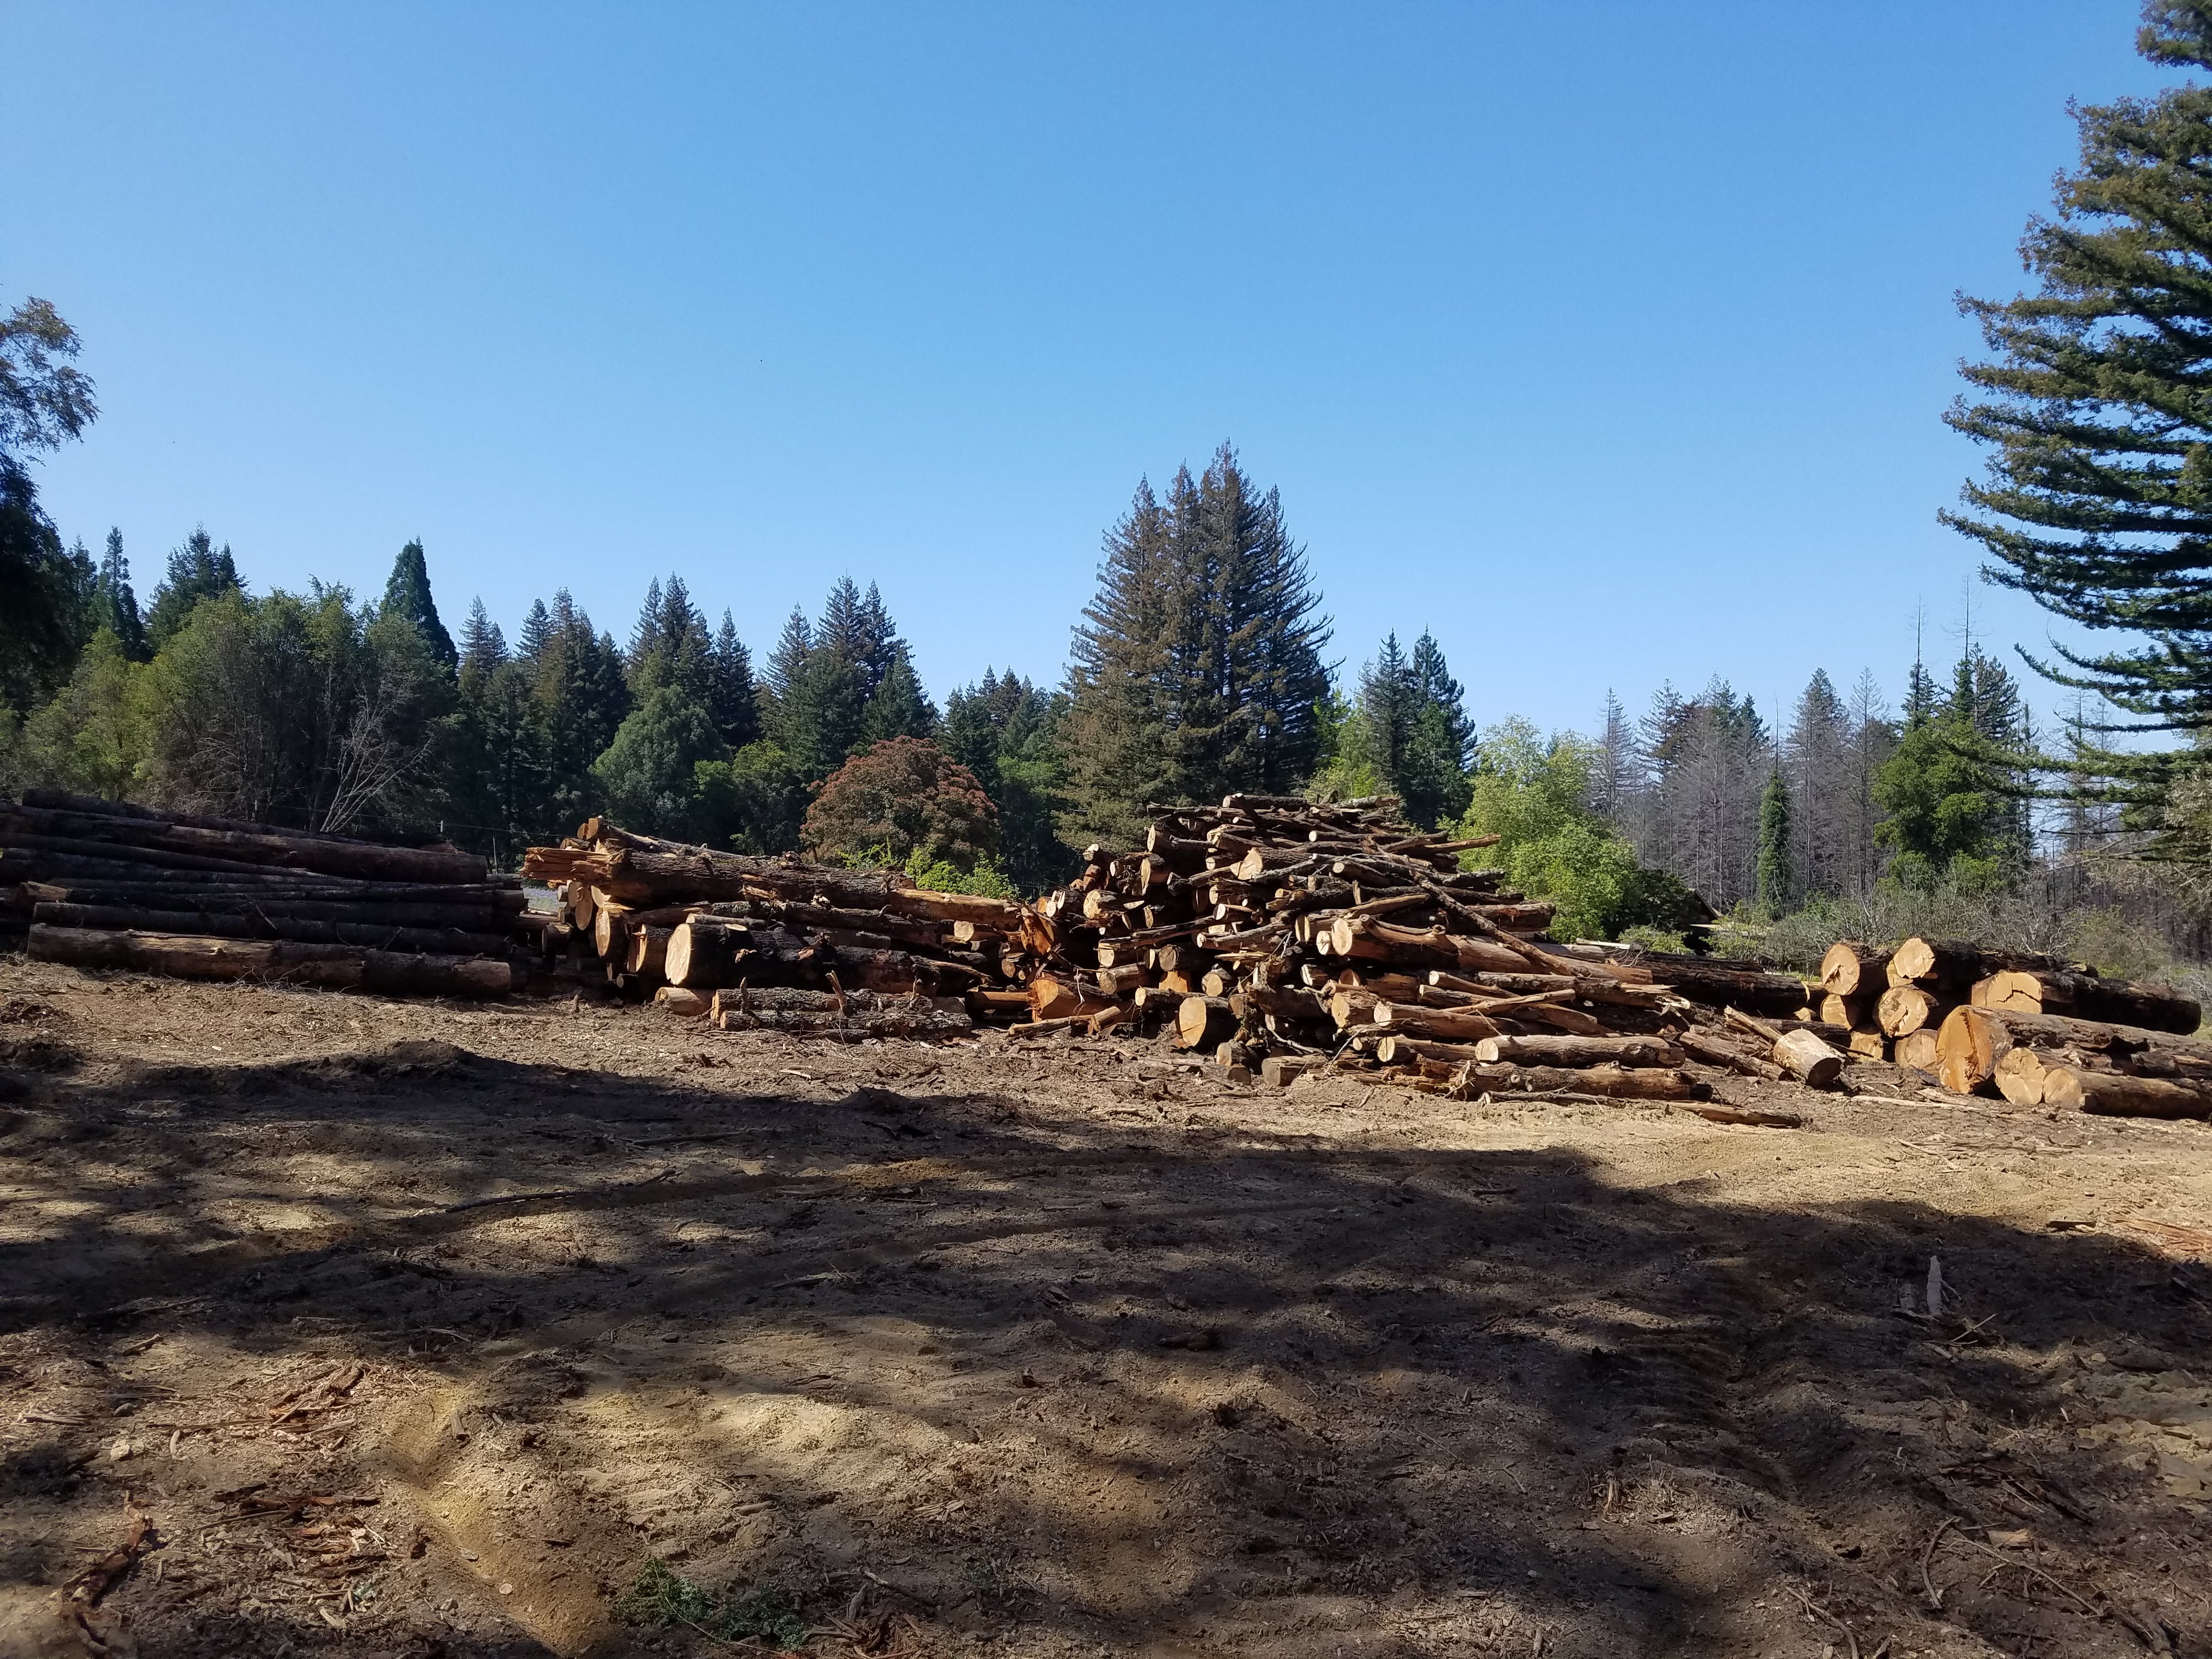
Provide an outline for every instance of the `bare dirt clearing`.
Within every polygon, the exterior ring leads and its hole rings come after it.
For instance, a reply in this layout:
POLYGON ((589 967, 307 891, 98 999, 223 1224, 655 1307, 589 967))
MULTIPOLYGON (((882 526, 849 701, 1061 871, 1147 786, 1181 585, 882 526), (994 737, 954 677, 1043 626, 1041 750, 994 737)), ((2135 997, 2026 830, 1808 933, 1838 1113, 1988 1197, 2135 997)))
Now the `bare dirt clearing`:
MULTIPOLYGON (((2212 1211, 2212 1133, 2203 1126, 1819 1096, 1733 1080, 1723 1098, 1805 1113, 1801 1132, 1729 1127, 1638 1105, 1471 1105, 1321 1078, 1265 1093, 1137 1041, 835 1045, 702 1030, 652 1009, 470 1008, 83 974, 5 959, 0 982, 0 1652, 463 1656, 728 1650, 694 1627, 641 1625, 617 1602, 655 1558, 707 1591, 690 1616, 832 1653, 1781 1655, 2211 1653, 2212 1273, 2188 1253, 2212 1211), (1941 1258, 1942 1313, 1926 1313, 1929 1257, 1941 1258)), ((1900 1073, 1862 1067, 1862 1090, 1909 1094, 1900 1073)))

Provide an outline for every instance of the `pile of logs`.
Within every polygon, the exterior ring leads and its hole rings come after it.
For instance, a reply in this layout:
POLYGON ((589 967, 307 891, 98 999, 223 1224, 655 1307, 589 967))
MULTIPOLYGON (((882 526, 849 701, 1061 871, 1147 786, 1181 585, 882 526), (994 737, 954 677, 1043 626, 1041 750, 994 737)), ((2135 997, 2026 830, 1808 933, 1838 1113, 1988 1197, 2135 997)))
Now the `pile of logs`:
POLYGON ((70 964, 216 980, 251 979, 390 993, 477 997, 505 995, 516 983, 510 947, 526 926, 525 894, 514 878, 489 876, 482 859, 447 848, 407 847, 155 809, 36 788, 15 803, 0 801, 0 912, 24 928, 31 957, 70 964))
POLYGON ((1297 798, 1231 795, 1218 807, 1156 807, 1142 853, 1090 852, 1081 877, 1040 901, 1026 921, 1023 942, 1037 965, 1024 977, 1032 1017, 1018 1035, 1076 1027, 1172 1031, 1172 1041, 1279 1085, 1319 1067, 1456 1095, 1508 1091, 1674 1100, 1702 1099, 1709 1088, 1681 1068, 1692 1057, 1759 1076, 1802 1075, 1809 1064, 1826 1083, 1844 1061, 1816 1033, 1796 1037, 1741 1011, 1790 1015, 1805 1001, 1804 982, 1748 964, 1539 942, 1553 908, 1504 888, 1501 872, 1462 869, 1462 855, 1495 841, 1422 832, 1399 819, 1391 797, 1329 804, 1297 798), (1729 1026, 1714 1010, 1733 1004, 1745 1024, 1729 1026))
POLYGON ((635 1000, 649 997, 681 1013, 706 1016, 719 1029, 791 1030, 842 1036, 953 1035, 971 1030, 976 1019, 1012 1019, 1027 1009, 1022 907, 1006 900, 917 889, 896 872, 847 869, 713 850, 638 834, 595 817, 557 847, 527 849, 523 874, 555 885, 556 911, 540 941, 548 960, 576 963, 635 1000))
POLYGON ((1851 1027, 1850 1045, 1889 1043, 1894 1062, 1934 1074, 1955 1093, 1998 1093, 2018 1104, 2066 1107, 2118 1115, 2212 1116, 2212 1044, 2193 1039, 2202 1020, 2199 1004, 2167 988, 2104 978, 2089 968, 2047 955, 1984 949, 1967 943, 1915 938, 1891 949, 1846 942, 1833 946, 1822 961, 1823 1018, 1851 1027))

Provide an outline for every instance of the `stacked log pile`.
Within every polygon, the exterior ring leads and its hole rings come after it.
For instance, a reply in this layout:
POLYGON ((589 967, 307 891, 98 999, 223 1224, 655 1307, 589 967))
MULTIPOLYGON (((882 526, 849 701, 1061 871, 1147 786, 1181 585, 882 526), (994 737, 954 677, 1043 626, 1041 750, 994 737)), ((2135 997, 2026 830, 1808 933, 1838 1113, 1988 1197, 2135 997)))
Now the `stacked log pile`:
POLYGON ((1720 1020, 1723 1006, 1788 1014, 1804 1002, 1803 982, 1747 964, 1543 943, 1553 909, 1504 887, 1502 872, 1462 869, 1462 856, 1495 840, 1422 832, 1399 819, 1394 798, 1326 804, 1297 798, 1231 795, 1218 807, 1155 807, 1144 851, 1115 855, 1094 848, 1081 877, 1034 907, 1024 940, 1041 965, 1024 980, 1032 1018, 1017 1033, 1114 1027, 1172 1032, 1172 1041, 1279 1085, 1319 1067, 1458 1095, 1510 1091, 1675 1100, 1700 1099, 1710 1091, 1682 1068, 1692 1058, 1759 1077, 1799 1074, 1810 1063, 1825 1084, 1843 1062, 1820 1035, 1720 1020), (1793 1060, 1793 1047, 1821 1051, 1793 1060))
POLYGON ((481 859, 446 848, 416 848, 186 814, 46 790, 27 790, 20 802, 0 802, 0 911, 23 927, 30 956, 65 963, 216 980, 254 979, 393 993, 478 997, 504 995, 516 984, 510 946, 528 927, 524 891, 514 878, 491 877, 481 859))
POLYGON ((1832 947, 1821 963, 1828 1016, 1863 1030, 1869 1024, 1892 1043, 1894 1062, 1936 1074, 1954 1093, 1997 1093, 2020 1105, 2056 1105, 2114 1115, 2212 1116, 2212 1044, 2193 1040, 2202 1019, 2199 1004, 2166 988, 2106 979, 2087 967, 2048 955, 1987 949, 1960 941, 1913 938, 1892 949, 1846 941, 1832 947))
POLYGON ((1006 900, 916 889, 895 872, 846 869, 717 851, 643 835, 592 818, 558 847, 527 849, 525 877, 555 884, 556 909, 542 940, 549 959, 569 958, 634 999, 650 997, 678 1012, 703 1016, 720 1030, 789 1030, 831 1036, 951 1036, 972 1030, 976 1020, 1011 1020, 1028 1007, 1023 908, 1006 900))

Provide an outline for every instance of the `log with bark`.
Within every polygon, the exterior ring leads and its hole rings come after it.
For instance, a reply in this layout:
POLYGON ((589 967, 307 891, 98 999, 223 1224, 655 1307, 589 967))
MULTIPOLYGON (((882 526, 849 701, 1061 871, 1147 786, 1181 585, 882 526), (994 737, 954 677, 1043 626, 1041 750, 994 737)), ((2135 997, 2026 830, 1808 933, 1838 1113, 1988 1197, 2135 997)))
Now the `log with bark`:
POLYGON ((1905 940, 1893 953, 1886 971, 1891 984, 1916 984, 1949 994, 1949 1001, 1962 1001, 1973 983, 2006 969, 2065 971, 2070 966, 2063 959, 2039 953, 1989 949, 1965 941, 1915 937, 1905 940))
POLYGON ((2070 1067, 2053 1067, 2045 1073, 2039 1103, 2099 1115, 2202 1120, 2212 1117, 2212 1083, 2196 1081, 2185 1082, 2070 1067))
POLYGON ((1993 1083, 1998 1063, 2015 1046, 2100 1056, 2123 1070, 2141 1074, 2194 1075, 2212 1073, 2212 1042, 2176 1034, 2017 1010, 1968 1005, 1953 1009, 1938 1031, 1939 1073, 1945 1086, 1961 1094, 1985 1091, 1993 1083))
POLYGON ((29 930, 27 950, 33 958, 88 969, 116 969, 176 977, 222 981, 241 980, 395 994, 478 998, 502 996, 515 988, 514 969, 503 958, 410 954, 330 945, 98 931, 35 924, 29 930))
POLYGON ((1878 994, 1887 985, 1887 970, 1893 954, 1889 948, 1844 940, 1831 946, 1820 962, 1820 980, 1824 991, 1838 996, 1878 994))
POLYGON ((2194 1034, 2203 1021, 2199 1003, 2164 988, 2107 980, 2094 975, 2045 969, 2006 969, 1975 983, 1970 999, 1975 1005, 2087 1019, 2183 1035, 2194 1034))

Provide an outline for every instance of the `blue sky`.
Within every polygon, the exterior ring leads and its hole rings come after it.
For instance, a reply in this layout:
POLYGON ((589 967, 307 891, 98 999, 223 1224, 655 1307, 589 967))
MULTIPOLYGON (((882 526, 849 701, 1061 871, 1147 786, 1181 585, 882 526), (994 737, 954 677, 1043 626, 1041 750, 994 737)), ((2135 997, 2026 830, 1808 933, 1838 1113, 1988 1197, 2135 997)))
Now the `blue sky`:
MULTIPOLYGON (((80 329, 106 414, 41 479, 56 521, 93 547, 119 525, 146 593, 167 549, 203 522, 258 588, 324 578, 378 592, 399 544, 420 535, 449 623, 479 593, 509 632, 531 599, 562 586, 622 637, 651 576, 674 569, 763 653, 786 613, 844 574, 879 583, 937 694, 995 665, 1055 681, 1108 526, 1136 486, 1233 440, 1307 546, 1349 672, 1385 629, 1437 632, 1478 716, 1589 726, 1608 686, 1631 702, 1722 672, 1768 708, 1822 665, 1842 684, 1869 665, 1895 696, 1924 605, 1932 657, 1953 653, 1975 561, 1934 519, 1979 461, 1939 420, 1976 341, 1951 295, 2018 288, 2017 238, 2075 151, 2066 102, 2154 89, 2162 75, 2132 55, 2133 0, 1341 6, 137 6, 4 3, 12 158, 0 218, 0 300, 46 296, 80 329)), ((1972 584, 1978 635, 2038 643, 2047 623, 2027 601, 1972 584)))

